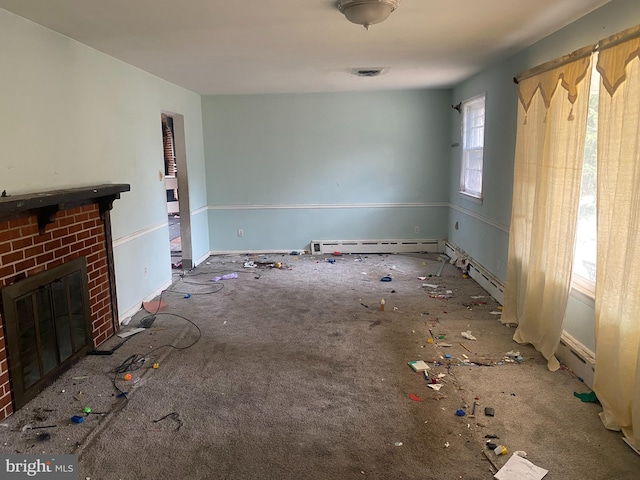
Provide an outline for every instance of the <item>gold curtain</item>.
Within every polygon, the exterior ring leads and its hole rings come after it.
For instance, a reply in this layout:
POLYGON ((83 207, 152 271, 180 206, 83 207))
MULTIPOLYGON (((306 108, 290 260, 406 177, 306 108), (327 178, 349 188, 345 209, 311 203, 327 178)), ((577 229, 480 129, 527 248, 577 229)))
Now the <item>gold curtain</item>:
POLYGON ((596 289, 595 307, 596 313, 596 363, 594 390, 603 407, 601 418, 606 428, 623 431, 625 440, 636 450, 640 450, 640 270, 638 266, 640 259, 640 37, 637 28, 601 42, 597 68, 602 77, 600 88, 598 119, 597 223, 598 227, 596 289), (620 41, 620 37, 632 37, 626 41, 620 41))
POLYGON ((558 370, 559 364, 554 355, 560 339, 570 285, 576 224, 579 200, 591 72, 591 49, 586 49, 578 58, 564 59, 558 66, 521 80, 519 84, 519 106, 514 173, 514 182, 504 309, 501 322, 519 324, 513 338, 520 343, 530 343, 547 358, 549 370, 558 370))

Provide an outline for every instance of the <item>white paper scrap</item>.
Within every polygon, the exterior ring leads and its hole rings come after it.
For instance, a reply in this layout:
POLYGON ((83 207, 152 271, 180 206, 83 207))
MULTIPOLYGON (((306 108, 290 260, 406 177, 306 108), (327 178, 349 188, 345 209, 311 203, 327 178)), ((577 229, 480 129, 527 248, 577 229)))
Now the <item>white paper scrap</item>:
POLYGON ((510 459, 505 464, 494 476, 495 480, 542 480, 549 471, 537 466, 528 460, 517 455, 512 455, 510 459))
POLYGON ((444 385, 440 384, 428 384, 428 387, 436 391, 439 391, 442 387, 444 385))
POLYGON ((147 329, 140 327, 139 328, 135 328, 128 330, 128 331, 117 334, 117 336, 121 338, 125 338, 136 334, 147 329))
POLYGON ((503 313, 500 311, 492 311, 488 313, 491 313, 489 314, 496 315, 500 315, 503 313))
POLYGON ((439 285, 427 283, 423 283, 422 286, 426 288, 428 288, 437 289, 439 285))

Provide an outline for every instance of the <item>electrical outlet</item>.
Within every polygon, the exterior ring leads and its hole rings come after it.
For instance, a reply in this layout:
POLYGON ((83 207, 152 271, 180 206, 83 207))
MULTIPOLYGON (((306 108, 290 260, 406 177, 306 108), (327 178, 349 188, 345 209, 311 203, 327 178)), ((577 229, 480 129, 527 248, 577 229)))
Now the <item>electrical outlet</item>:
POLYGON ((414 231, 415 234, 419 234, 419 226, 415 226, 414 231))
POLYGON ((238 237, 242 237, 244 236, 244 232, 243 229, 238 229, 237 233, 238 237))

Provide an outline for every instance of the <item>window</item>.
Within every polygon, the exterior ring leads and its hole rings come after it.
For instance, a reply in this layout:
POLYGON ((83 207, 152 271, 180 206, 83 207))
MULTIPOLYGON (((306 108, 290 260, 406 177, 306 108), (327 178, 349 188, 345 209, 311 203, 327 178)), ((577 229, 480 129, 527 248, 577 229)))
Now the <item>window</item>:
POLYGON ((462 136, 463 148, 460 187, 461 193, 480 199, 482 198, 483 151, 484 143, 485 105, 485 94, 463 102, 462 109, 462 136))
POLYGON ((574 255, 572 285, 587 294, 593 295, 595 291, 596 262, 597 254, 596 247, 597 233, 596 210, 597 151, 598 131, 598 110, 600 75, 595 67, 596 61, 594 56, 594 67, 592 73, 585 142, 580 198, 574 255))

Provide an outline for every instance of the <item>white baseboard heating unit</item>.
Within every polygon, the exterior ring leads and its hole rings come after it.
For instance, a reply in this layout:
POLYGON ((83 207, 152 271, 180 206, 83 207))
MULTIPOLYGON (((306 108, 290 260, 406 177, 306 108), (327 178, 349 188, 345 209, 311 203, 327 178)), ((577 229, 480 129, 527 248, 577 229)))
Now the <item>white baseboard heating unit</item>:
POLYGON ((311 253, 316 255, 332 253, 336 251, 343 253, 370 254, 381 253, 444 253, 445 249, 445 240, 315 240, 310 243, 311 249, 311 253))
POLYGON ((462 258, 466 266, 469 276, 473 279, 497 301, 500 305, 504 305, 504 287, 500 281, 481 265, 472 258, 468 256, 456 246, 450 242, 446 242, 445 251, 446 255, 453 259, 451 263, 454 263, 457 258, 462 258))

